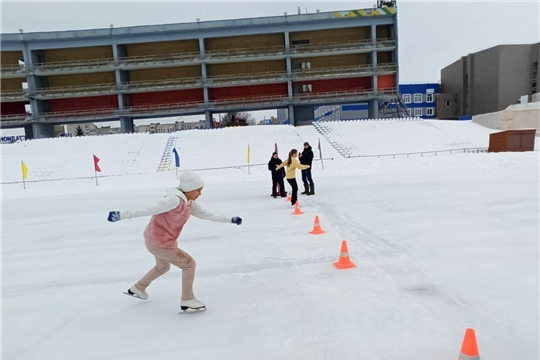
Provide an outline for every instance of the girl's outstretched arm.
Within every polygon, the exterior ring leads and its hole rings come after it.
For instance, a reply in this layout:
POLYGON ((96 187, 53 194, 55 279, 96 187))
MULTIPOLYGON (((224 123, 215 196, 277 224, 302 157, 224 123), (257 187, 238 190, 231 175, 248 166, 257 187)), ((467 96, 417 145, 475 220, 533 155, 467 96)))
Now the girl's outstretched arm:
POLYGON ((111 211, 109 214, 108 221, 112 222, 145 216, 155 215, 169 211, 178 207, 180 203, 180 199, 176 196, 171 195, 167 195, 160 201, 156 203, 149 206, 137 209, 132 210, 118 211, 111 211))
POLYGON ((217 222, 228 223, 234 222, 233 219, 234 217, 227 216, 221 215, 217 215, 210 212, 199 205, 195 202, 192 202, 192 212, 191 214, 196 217, 201 219, 206 220, 217 222))

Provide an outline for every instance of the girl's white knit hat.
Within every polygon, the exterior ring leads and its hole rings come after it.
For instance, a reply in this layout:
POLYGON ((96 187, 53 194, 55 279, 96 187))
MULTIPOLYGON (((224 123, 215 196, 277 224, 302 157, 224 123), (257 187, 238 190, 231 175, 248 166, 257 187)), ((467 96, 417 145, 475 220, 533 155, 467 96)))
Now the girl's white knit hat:
POLYGON ((204 181, 200 177, 200 176, 195 173, 191 171, 182 171, 180 177, 179 190, 183 192, 187 192, 199 189, 204 187, 204 181))

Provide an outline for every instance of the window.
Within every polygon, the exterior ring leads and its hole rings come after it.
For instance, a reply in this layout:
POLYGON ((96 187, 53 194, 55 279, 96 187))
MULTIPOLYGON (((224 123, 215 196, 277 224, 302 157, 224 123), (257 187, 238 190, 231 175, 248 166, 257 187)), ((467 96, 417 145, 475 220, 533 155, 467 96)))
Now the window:
POLYGON ((411 95, 409 94, 403 94, 402 97, 404 103, 411 103, 411 95))
POLYGON ((434 116, 434 108, 427 108, 426 111, 426 115, 429 116, 434 116))
POLYGON ((429 93, 426 96, 426 102, 430 103, 434 102, 434 100, 433 95, 435 94, 429 93))
POLYGON ((303 85, 302 92, 305 93, 311 93, 312 89, 312 85, 310 84, 306 84, 308 85, 303 85))
POLYGON ((447 100, 446 103, 446 107, 450 107, 450 101, 447 100))
POLYGON ((422 94, 414 94, 414 103, 421 103, 422 101, 422 94))
POLYGON ((414 111, 414 116, 422 116, 422 108, 415 108, 414 111))

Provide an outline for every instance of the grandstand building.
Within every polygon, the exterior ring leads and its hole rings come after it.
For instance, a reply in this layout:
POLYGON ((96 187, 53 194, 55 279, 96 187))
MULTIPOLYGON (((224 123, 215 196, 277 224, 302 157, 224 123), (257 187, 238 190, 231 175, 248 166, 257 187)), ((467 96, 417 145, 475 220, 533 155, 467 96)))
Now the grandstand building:
POLYGON ((287 109, 287 122, 296 125, 310 124, 314 117, 314 106, 365 102, 369 104, 369 117, 378 118, 378 103, 396 95, 398 80, 398 45, 397 10, 393 1, 372 9, 327 12, 244 19, 118 28, 53 32, 6 34, 1 35, 1 126, 7 128, 24 127, 27 138, 53 137, 55 124, 120 121, 122 132, 134 132, 133 120, 199 114, 204 115, 206 128, 212 127, 212 114, 233 111, 249 111, 269 109, 287 109))

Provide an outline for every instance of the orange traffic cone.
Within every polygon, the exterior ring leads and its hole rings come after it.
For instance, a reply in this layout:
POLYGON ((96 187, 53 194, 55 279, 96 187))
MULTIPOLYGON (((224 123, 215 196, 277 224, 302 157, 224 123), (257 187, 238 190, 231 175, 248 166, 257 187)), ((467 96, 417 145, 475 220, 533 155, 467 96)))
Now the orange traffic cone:
POLYGON ((347 244, 345 240, 343 240, 341 246, 341 251, 340 256, 338 262, 333 263, 333 264, 336 268, 341 269, 355 268, 356 266, 355 264, 351 262, 349 257, 347 244))
POLYGON ((292 197, 291 192, 288 192, 288 196, 286 200, 288 202, 292 200, 292 197))
POLYGON ((460 353, 458 360, 480 360, 479 352, 474 329, 468 328, 466 330, 460 353))
POLYGON ((303 213, 300 208, 299 202, 298 200, 295 204, 295 209, 293 213, 291 214, 295 215, 299 215, 303 214, 303 213))
POLYGON ((325 232, 321 227, 318 214, 315 217, 313 230, 308 233, 316 235, 324 234, 325 232))

